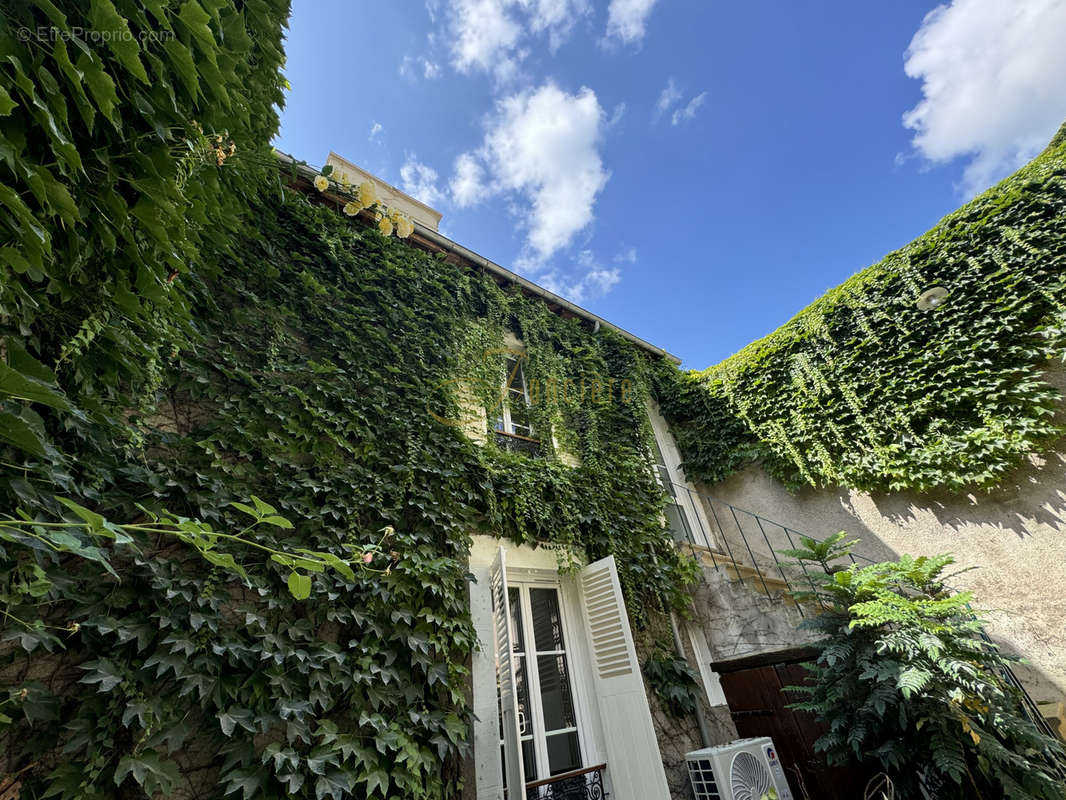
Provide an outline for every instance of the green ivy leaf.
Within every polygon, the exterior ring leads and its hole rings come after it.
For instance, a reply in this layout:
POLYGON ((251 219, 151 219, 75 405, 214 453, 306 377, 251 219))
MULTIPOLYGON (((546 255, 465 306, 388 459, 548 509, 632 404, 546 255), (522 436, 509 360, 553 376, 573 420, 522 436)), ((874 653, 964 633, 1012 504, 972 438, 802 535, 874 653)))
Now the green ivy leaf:
POLYGON ((113 777, 115 786, 120 786, 127 776, 131 775, 136 783, 144 789, 149 796, 159 793, 169 794, 181 779, 176 766, 173 762, 163 760, 154 752, 147 751, 134 756, 125 756, 120 760, 113 777))
POLYGON ((121 16, 110 0, 92 0, 90 8, 90 20, 95 30, 106 35, 106 42, 119 61, 136 79, 145 84, 149 83, 148 76, 139 56, 140 48, 137 39, 130 30, 127 20, 121 16))
POLYGON ((18 104, 12 99, 6 89, 0 86, 0 116, 8 116, 18 104))

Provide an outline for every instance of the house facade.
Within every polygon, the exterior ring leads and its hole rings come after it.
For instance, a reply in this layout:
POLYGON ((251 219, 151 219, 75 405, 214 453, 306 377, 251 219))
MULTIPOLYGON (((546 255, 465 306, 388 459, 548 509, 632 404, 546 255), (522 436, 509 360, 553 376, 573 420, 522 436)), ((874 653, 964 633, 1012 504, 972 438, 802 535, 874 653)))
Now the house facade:
MULTIPOLYGON (((34 360, 65 365, 55 385, 87 410, 64 418, 62 403, 39 416, 64 460, 55 475, 84 506, 113 520, 202 519, 219 531, 248 531, 240 505, 271 504, 253 539, 278 559, 225 547, 242 572, 231 572, 182 543, 145 537, 117 545, 110 571, 89 558, 14 558, 10 616, 42 623, 26 629, 7 619, 0 675, 19 709, 3 732, 5 774, 18 774, 27 792, 73 800, 137 793, 172 797, 465 798, 480 800, 562 797, 674 800, 693 796, 686 754, 748 737, 769 737, 792 797, 851 798, 868 774, 828 769, 815 753, 818 724, 786 707, 814 645, 798 624, 816 611, 790 598, 809 576, 779 556, 803 535, 825 537, 844 527, 860 536, 855 559, 951 549, 987 570, 964 575, 983 605, 1020 610, 990 624, 989 633, 1031 660, 1018 674, 1051 731, 1062 717, 1057 617, 1061 582, 1034 580, 1037 568, 1052 577, 1062 564, 1061 470, 1051 448, 1018 473, 1016 494, 989 502, 911 492, 912 526, 879 494, 792 488, 768 472, 779 453, 718 476, 703 467, 740 425, 733 409, 710 425, 698 413, 708 401, 702 383, 679 384, 676 357, 439 234, 436 213, 389 186, 380 209, 349 205, 355 166, 334 154, 330 177, 282 158, 281 177, 246 200, 251 216, 240 238, 211 254, 201 271, 165 284, 196 322, 147 346, 148 379, 132 382, 114 360, 117 334, 82 335, 94 317, 65 322, 64 335, 42 332, 34 360), (298 571, 306 548, 327 553, 360 571, 298 571), (1017 540, 1002 535, 1018 515, 1034 521, 1017 540), (411 224, 398 242, 391 210, 411 224), (944 510, 973 525, 945 529, 944 510)), ((25 475, 41 473, 40 457, 7 451, 4 496, 48 520, 73 516, 25 475)))
MULTIPOLYGON (((815 653, 813 638, 798 626, 813 610, 789 598, 807 577, 781 555, 803 535, 823 537, 840 530, 866 533, 871 526, 859 513, 809 490, 787 490, 753 466, 714 486, 686 476, 685 457, 655 396, 644 398, 646 462, 667 499, 662 516, 665 534, 699 571, 684 615, 668 612, 633 625, 613 555, 590 562, 580 550, 566 563, 548 542, 516 543, 489 533, 474 534, 469 560, 471 617, 481 646, 471 656, 472 756, 464 770, 467 798, 513 797, 508 787, 523 786, 528 797, 684 798, 693 796, 684 754, 749 736, 773 736, 795 797, 852 797, 857 783, 871 777, 858 769, 829 769, 813 747, 822 730, 809 716, 789 711, 787 687, 805 681, 801 664, 815 653), (641 671, 659 637, 697 674, 697 708, 686 715, 671 713, 641 671)), ((526 367, 532 357, 514 331, 506 330, 500 345, 503 365, 492 404, 461 380, 454 387, 463 434, 482 447, 489 441, 530 458, 554 458, 572 469, 581 469, 580 447, 566 447, 557 428, 546 433, 531 423, 528 411, 551 392, 532 390, 526 367), (544 434, 552 441, 546 457, 540 448, 544 434)), ((1062 599, 1052 590, 1051 605, 1020 626, 1028 635, 1004 637, 1005 648, 1051 665, 1051 677, 1022 664, 1016 672, 1031 695, 1030 711, 1052 732, 1062 731, 1064 686, 1057 676, 1059 648, 1039 653, 1031 629, 1056 637, 1053 610, 1062 599)), ((412 243, 485 271, 595 332, 610 326, 651 359, 677 363, 677 359, 439 235, 435 225, 418 225, 412 243)), ((891 533, 885 520, 854 548, 856 559, 892 559, 897 553, 959 549, 966 565, 991 557, 1006 566, 987 536, 971 549, 944 538, 933 517, 917 526, 922 540, 891 533)), ((1047 458, 1034 457, 1021 471, 1036 488, 1011 496, 1013 514, 1036 513, 1050 486, 1061 484, 1047 458)), ((1029 604, 1026 593, 1006 592, 978 576, 974 584, 981 597, 1029 604)), ((909 499, 913 515, 940 503, 938 495, 909 499)), ((1022 573, 1035 556, 1009 558, 1010 568, 1022 573)), ((852 492, 852 509, 876 503, 870 496, 852 492)), ((974 526, 996 526, 996 511, 974 521, 974 526)), ((993 635, 1012 630, 992 618, 993 635)), ((1062 532, 1061 522, 1050 524, 1048 537, 1062 532)))

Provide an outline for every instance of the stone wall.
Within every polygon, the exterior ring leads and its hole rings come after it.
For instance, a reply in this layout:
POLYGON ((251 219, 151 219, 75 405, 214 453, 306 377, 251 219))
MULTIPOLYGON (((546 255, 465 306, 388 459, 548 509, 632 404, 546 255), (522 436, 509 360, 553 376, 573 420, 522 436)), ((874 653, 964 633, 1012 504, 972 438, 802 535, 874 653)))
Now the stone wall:
MULTIPOLYGON (((653 688, 645 678, 645 687, 672 800, 692 800, 685 756, 689 752, 708 746, 724 744, 737 739, 737 733, 728 708, 720 694, 700 692, 700 701, 707 730, 707 741, 703 740, 696 714, 675 716, 660 701, 653 688)), ((657 640, 672 639, 668 618, 659 617, 647 628, 634 634, 638 657, 642 665, 652 651, 657 640)), ((695 671, 699 672, 700 657, 694 650, 688 637, 683 635, 682 639, 686 660, 695 671)))

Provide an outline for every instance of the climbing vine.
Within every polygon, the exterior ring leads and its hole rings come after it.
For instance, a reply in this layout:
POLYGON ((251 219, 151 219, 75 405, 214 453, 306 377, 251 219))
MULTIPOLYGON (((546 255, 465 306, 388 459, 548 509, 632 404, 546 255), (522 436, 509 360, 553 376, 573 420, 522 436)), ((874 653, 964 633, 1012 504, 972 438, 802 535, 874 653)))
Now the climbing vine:
POLYGON ((467 559, 471 534, 479 532, 554 548, 564 568, 613 553, 637 619, 650 609, 680 604, 693 569, 669 544, 660 522, 663 497, 645 461, 648 364, 626 341, 550 314, 543 304, 387 235, 410 235, 410 220, 378 207, 364 187, 343 187, 344 204, 330 208, 337 185, 303 184, 269 150, 283 96, 281 37, 289 6, 281 0, 17 0, 0 11, 0 422, 0 777, 4 794, 74 799, 162 796, 269 798, 456 797, 470 720, 468 662, 477 643, 469 620, 467 559), (538 457, 504 452, 489 435, 505 331, 524 341, 528 374, 543 383, 630 385, 630 392, 542 393, 529 412, 543 451, 538 457), (446 389, 455 380, 481 377, 484 445, 448 423, 469 401, 446 389), (570 467, 558 458, 556 443, 581 461, 570 467))
MULTIPOLYGON (((281 553, 314 552, 351 560, 350 542, 368 543, 371 533, 392 525, 391 540, 373 552, 386 568, 374 573, 306 570, 309 586, 290 594, 293 565, 252 549, 228 548, 242 575, 163 540, 108 554, 116 577, 92 561, 8 544, 3 563, 3 600, 17 617, 43 623, 30 629, 8 620, 9 639, 0 668, 13 699, 5 706, 7 762, 23 772, 24 788, 67 798, 109 797, 114 790, 169 793, 192 780, 207 796, 280 797, 447 797, 456 795, 469 718, 466 663, 476 643, 468 617, 466 558, 470 533, 483 532, 557 548, 564 566, 614 553, 634 611, 682 603, 692 566, 677 555, 661 529, 662 495, 647 465, 643 442, 648 365, 632 346, 606 330, 598 334, 548 312, 540 301, 502 289, 492 281, 352 222, 305 193, 265 185, 247 204, 255 223, 220 257, 216 272, 188 274, 182 284, 196 331, 168 347, 148 398, 143 383, 109 386, 105 403, 114 410, 68 432, 60 422, 95 396, 64 391, 65 376, 102 356, 99 335, 68 354, 57 376, 38 368, 39 396, 62 400, 50 407, 25 391, 20 402, 39 411, 55 451, 75 456, 59 463, 9 448, 3 488, 7 500, 43 520, 69 512, 52 497, 59 481, 85 508, 129 524, 164 509, 226 531, 242 529, 240 498, 259 496, 291 524, 258 527, 256 542, 281 553), (530 380, 631 381, 632 391, 539 398, 530 414, 547 447, 540 458, 506 452, 438 421, 456 410, 446 382, 485 363, 478 350, 506 328, 525 343, 530 380), (581 465, 568 467, 552 454, 551 432, 571 442, 581 465), (56 762, 57 746, 74 755, 56 762)), ((56 355, 39 348, 20 357, 42 366, 56 355)))
POLYGON ((702 373, 659 369, 655 385, 665 413, 672 424, 691 476, 713 483, 756 459, 785 483, 885 490, 991 488, 1024 459, 1064 433, 1053 418, 1062 394, 1046 381, 1046 370, 1066 359, 1066 140, 1061 132, 1044 153, 1026 167, 948 216, 928 233, 832 290, 773 333, 702 373), (919 302, 928 289, 946 289, 947 297, 934 306, 919 302))

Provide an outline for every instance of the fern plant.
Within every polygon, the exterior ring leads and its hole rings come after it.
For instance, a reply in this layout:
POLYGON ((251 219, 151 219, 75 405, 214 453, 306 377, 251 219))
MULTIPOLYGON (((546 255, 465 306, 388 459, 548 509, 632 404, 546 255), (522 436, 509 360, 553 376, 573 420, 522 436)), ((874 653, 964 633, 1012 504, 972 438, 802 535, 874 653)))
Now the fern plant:
POLYGON ((940 800, 959 798, 986 800, 1066 800, 1066 752, 1060 742, 1045 735, 1022 711, 1020 693, 1003 678, 1010 659, 984 637, 980 620, 970 611, 970 593, 950 591, 945 571, 955 560, 948 554, 926 557, 901 556, 898 561, 842 567, 834 563, 849 554, 851 543, 842 532, 820 543, 803 537, 803 548, 784 552, 805 566, 813 579, 813 591, 797 594, 799 599, 819 602, 824 610, 802 624, 825 634, 817 661, 806 666, 812 679, 804 686, 787 688, 806 697, 791 708, 814 713, 829 729, 815 744, 831 763, 864 762, 885 770, 901 797, 921 797, 920 786, 940 800))

